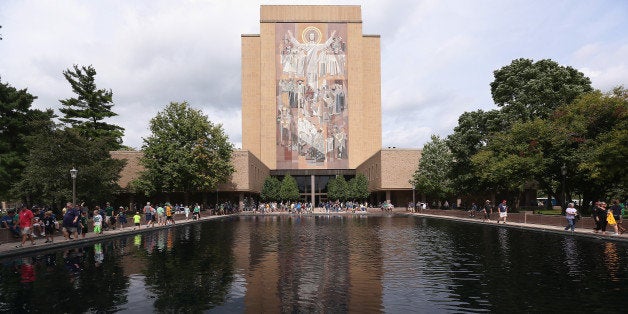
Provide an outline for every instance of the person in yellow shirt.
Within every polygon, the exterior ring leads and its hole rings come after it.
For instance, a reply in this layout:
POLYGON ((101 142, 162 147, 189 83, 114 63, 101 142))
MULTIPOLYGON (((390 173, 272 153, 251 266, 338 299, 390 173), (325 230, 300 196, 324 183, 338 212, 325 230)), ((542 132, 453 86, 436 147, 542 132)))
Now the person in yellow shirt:
POLYGON ((173 218, 172 208, 170 204, 168 203, 166 203, 166 209, 165 207, 166 215, 166 225, 169 221, 170 222, 173 224, 175 224, 175 222, 173 218))
POLYGON ((135 228, 140 228, 141 219, 141 215, 140 217, 139 212, 135 212, 137 213, 133 216, 134 222, 134 226, 133 230, 137 229, 135 228))

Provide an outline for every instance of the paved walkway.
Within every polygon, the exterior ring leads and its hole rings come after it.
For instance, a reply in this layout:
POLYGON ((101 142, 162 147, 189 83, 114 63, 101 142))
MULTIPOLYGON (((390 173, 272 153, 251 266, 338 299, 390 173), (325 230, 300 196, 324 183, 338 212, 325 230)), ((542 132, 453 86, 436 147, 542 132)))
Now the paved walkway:
MULTIPOLYGON (((474 218, 469 218, 455 217, 442 215, 421 213, 404 213, 407 215, 411 215, 421 217, 428 217, 432 218, 457 221, 476 224, 487 225, 500 228, 511 228, 523 230, 529 230, 537 232, 545 232, 583 237, 616 242, 628 242, 628 232, 617 236, 613 235, 613 228, 608 226, 606 236, 599 233, 594 233, 592 228, 576 228, 574 232, 568 230, 564 230, 564 226, 557 226, 542 224, 512 222, 508 222, 505 224, 502 222, 498 223, 494 220, 483 222, 482 219, 474 218)), ((565 225, 567 224, 565 219, 565 225)))
POLYGON ((176 219, 176 223, 172 225, 148 227, 143 223, 144 220, 142 216, 142 224, 140 228, 135 229, 132 222, 126 224, 126 227, 105 231, 101 234, 96 234, 91 231, 86 234, 84 239, 81 235, 78 239, 66 240, 61 232, 56 232, 53 243, 45 243, 45 237, 37 237, 35 240, 35 245, 32 245, 28 239, 22 247, 16 248, 22 241, 17 241, 0 244, 0 258, 24 255, 41 251, 56 250, 61 248, 91 243, 96 241, 118 237, 124 235, 131 235, 148 232, 201 222, 225 217, 229 215, 210 216, 206 214, 198 220, 193 220, 191 214, 189 220, 185 220, 184 215, 177 215, 176 219))
MULTIPOLYGON (((15 246, 21 242, 12 242, 0 244, 0 258, 24 255, 42 251, 52 250, 56 250, 61 248, 91 243, 96 241, 118 237, 124 235, 130 235, 148 232, 215 219, 223 218, 230 215, 210 216, 205 215, 198 220, 186 220, 179 217, 175 225, 171 225, 150 227, 143 225, 138 229, 134 229, 131 222, 127 227, 106 231, 98 235, 91 232, 87 233, 85 237, 73 240, 66 240, 59 231, 55 236, 54 243, 45 243, 45 237, 40 237, 36 238, 36 244, 32 245, 28 240, 23 247, 17 248, 15 246)), ((510 222, 504 224, 493 221, 485 222, 477 218, 467 218, 443 215, 422 213, 413 213, 407 212, 403 209, 397 208, 391 213, 384 213, 377 209, 370 210, 366 213, 360 212, 354 214, 380 215, 384 214, 409 215, 413 216, 456 221, 467 223, 487 225, 498 228, 509 228, 539 232, 547 232, 557 234, 571 235, 606 241, 621 242, 628 242, 628 233, 616 236, 612 235, 612 231, 604 235, 594 233, 591 228, 578 228, 573 232, 569 231, 565 231, 563 226, 556 226, 530 223, 510 222)), ((353 213, 347 212, 331 213, 315 212, 307 215, 353 215, 353 213)), ((284 212, 285 213, 273 213, 265 215, 292 215, 284 212)), ((249 212, 245 212, 241 215, 262 215, 249 212)), ((612 230, 612 228, 607 228, 607 230, 612 230)))

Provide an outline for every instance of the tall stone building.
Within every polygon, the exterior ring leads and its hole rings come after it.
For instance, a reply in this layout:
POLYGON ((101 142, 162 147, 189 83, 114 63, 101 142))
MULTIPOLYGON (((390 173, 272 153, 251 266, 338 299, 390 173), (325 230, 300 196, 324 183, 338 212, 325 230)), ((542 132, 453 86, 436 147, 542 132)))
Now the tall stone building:
POLYGON ((389 200, 397 206, 404 206, 414 198, 410 180, 418 165, 421 153, 419 149, 382 148, 382 118, 381 101, 387 97, 381 94, 380 35, 363 35, 361 7, 354 5, 263 5, 260 10, 260 33, 241 35, 242 71, 242 149, 235 152, 233 160, 236 171, 231 181, 219 187, 219 194, 232 200, 258 195, 265 179, 269 175, 281 178, 289 173, 297 180, 303 201, 310 201, 317 205, 326 199, 326 185, 331 178, 342 175, 349 179, 362 172, 368 179, 371 193, 370 204, 389 200))
MULTIPOLYGON (((408 157, 407 163, 391 165, 388 173, 383 173, 382 165, 388 162, 380 157, 392 157, 382 153, 380 36, 362 34, 361 6, 261 5, 260 34, 242 35, 242 121, 243 147, 269 168, 271 175, 280 176, 289 174, 296 178, 302 193, 316 204, 325 199, 327 181, 337 175, 354 176, 359 168, 370 179, 372 191, 383 190, 382 179, 394 178, 406 181, 393 184, 390 188, 406 190, 412 189, 408 181, 418 162, 420 154, 418 150, 405 151, 400 154, 392 153, 395 158, 408 157), (405 169, 404 165, 415 165, 410 169, 405 169)), ((393 197, 390 192, 374 199, 382 201, 393 197)))

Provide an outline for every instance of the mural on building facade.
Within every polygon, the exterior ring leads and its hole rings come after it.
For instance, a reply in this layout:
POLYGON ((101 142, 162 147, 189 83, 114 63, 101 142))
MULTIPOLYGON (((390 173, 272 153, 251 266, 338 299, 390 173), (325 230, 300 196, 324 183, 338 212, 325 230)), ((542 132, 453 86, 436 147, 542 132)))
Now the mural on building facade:
POLYGON ((347 31, 346 24, 333 23, 321 24, 277 23, 276 29, 277 103, 277 169, 299 169, 316 168, 339 169, 348 167, 348 113, 347 90, 347 31))

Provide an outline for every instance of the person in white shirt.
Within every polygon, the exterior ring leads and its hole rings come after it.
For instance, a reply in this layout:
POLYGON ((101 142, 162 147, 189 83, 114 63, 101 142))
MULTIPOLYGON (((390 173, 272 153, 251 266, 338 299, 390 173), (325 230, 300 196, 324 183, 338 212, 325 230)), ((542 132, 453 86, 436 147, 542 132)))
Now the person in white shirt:
POLYGON ((569 202, 568 207, 566 210, 566 218, 568 222, 568 224, 565 228, 564 230, 569 230, 570 228, 572 232, 573 232, 575 228, 575 219, 577 214, 577 210, 574 207, 574 203, 570 203, 569 202))

